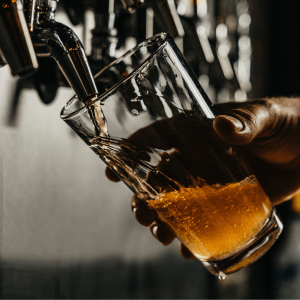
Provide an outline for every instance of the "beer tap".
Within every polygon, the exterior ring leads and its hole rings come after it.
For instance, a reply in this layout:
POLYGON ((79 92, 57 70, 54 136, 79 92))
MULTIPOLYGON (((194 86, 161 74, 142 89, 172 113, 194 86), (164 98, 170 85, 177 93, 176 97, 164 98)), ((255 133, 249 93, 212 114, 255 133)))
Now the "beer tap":
POLYGON ((156 17, 157 24, 162 30, 166 30, 170 33, 173 38, 178 38, 176 37, 182 38, 184 35, 184 30, 179 16, 177 12, 176 5, 174 0, 121 0, 125 9, 129 11, 133 11, 138 8, 147 6, 153 8, 156 17))
POLYGON ((1 27, 0 36, 1 60, 1 67, 7 63, 10 66, 12 75, 22 77, 30 75, 37 70, 38 66, 37 60, 26 22, 21 1, 22 0, 0 0, 0 29, 1 27))
POLYGON ((93 8, 95 20, 95 27, 92 31, 92 48, 91 55, 88 57, 92 71, 96 73, 115 59, 115 51, 117 46, 118 40, 117 34, 118 32, 114 25, 115 23, 114 0, 107 0, 100 3, 96 3, 93 8))
MULTIPOLYGON (((91 12, 88 16, 94 18, 94 23, 93 21, 95 27, 91 30, 92 38, 86 42, 91 42, 91 54, 87 58, 91 71, 94 75, 115 59, 115 51, 117 46, 118 40, 117 33, 118 31, 115 27, 115 13, 114 0, 106 0, 102 1, 82 1, 82 9, 91 12)), ((95 83, 100 93, 104 92, 103 82, 98 82, 99 80, 95 82, 95 83)), ((87 22, 93 20, 87 20, 85 15, 83 21, 85 26, 87 22)))
POLYGON ((37 57, 50 57, 54 59, 70 85, 81 100, 98 93, 83 47, 79 39, 71 29, 65 25, 55 21, 55 13, 58 0, 25 0, 25 4, 27 21, 28 26, 37 57))

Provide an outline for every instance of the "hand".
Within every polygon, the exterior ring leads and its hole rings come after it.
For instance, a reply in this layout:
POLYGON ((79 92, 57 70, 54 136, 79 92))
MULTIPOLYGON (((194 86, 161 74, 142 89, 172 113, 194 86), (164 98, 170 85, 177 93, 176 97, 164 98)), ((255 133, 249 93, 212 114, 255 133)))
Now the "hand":
POLYGON ((300 191, 300 98, 275 98, 271 99, 256 100, 240 104, 235 103, 216 106, 219 116, 214 121, 214 128, 221 138, 230 144, 236 145, 240 145, 245 157, 249 163, 254 173, 272 202, 274 206, 290 199, 300 191), (229 110, 230 106, 235 106, 235 108, 229 110), (219 115, 225 112, 227 112, 225 115, 219 115))
MULTIPOLYGON (((250 101, 245 103, 228 103, 216 105, 215 108, 219 116, 213 121, 214 129, 223 140, 232 145, 239 145, 242 150, 254 173, 258 179, 274 205, 290 199, 300 191, 300 98, 275 98, 273 99, 267 99, 250 101)), ((158 219, 156 212, 148 207, 146 203, 133 196, 131 203, 132 209, 138 222, 145 226, 150 226, 151 232, 162 244, 167 245, 171 243, 176 236, 169 227, 158 219)), ((181 245, 181 253, 184 258, 194 258, 188 249, 183 245, 181 245)), ((116 175, 107 169, 106 173, 108 178, 114 181, 119 181, 116 175)))

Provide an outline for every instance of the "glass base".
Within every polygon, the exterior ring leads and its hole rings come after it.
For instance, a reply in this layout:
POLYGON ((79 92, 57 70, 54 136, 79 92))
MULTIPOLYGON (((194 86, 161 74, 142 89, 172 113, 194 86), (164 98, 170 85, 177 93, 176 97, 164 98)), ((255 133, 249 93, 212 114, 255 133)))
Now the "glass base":
POLYGON ((281 233, 283 228, 283 225, 276 214, 275 210, 274 210, 271 217, 265 225, 261 232, 257 235, 255 239, 242 249, 235 253, 231 256, 223 259, 211 261, 202 261, 203 265, 213 274, 219 277, 219 279, 225 279, 227 275, 237 271, 251 264, 261 257, 274 243, 281 233))

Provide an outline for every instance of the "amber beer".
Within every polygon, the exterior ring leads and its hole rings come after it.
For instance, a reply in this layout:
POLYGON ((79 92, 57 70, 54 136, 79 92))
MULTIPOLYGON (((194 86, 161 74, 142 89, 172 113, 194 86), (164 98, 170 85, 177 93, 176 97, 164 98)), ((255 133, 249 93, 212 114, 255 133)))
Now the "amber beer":
POLYGON ((271 213, 272 207, 269 199, 254 176, 251 176, 240 182, 223 185, 209 185, 205 183, 195 187, 183 188, 167 193, 162 193, 154 200, 149 200, 149 205, 157 211, 161 219, 168 223, 176 233, 178 237, 189 249, 197 258, 203 261, 218 260, 230 255, 243 247, 255 237, 260 232, 271 213))

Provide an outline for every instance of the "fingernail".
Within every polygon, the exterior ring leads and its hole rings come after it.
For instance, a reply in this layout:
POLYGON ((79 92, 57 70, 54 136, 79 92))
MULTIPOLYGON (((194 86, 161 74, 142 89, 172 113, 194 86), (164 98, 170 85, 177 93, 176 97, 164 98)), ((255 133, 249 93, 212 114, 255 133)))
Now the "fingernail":
POLYGON ((152 234, 156 237, 157 236, 158 226, 159 225, 154 225, 151 229, 152 234))
POLYGON ((135 214, 137 210, 137 208, 136 207, 132 207, 132 211, 134 215, 135 215, 135 214))
POLYGON ((244 127, 243 123, 238 119, 231 116, 225 115, 220 116, 226 119, 232 123, 236 129, 237 131, 241 131, 244 127))

